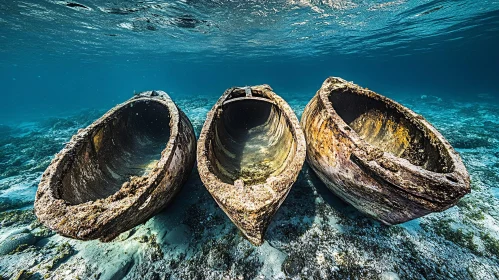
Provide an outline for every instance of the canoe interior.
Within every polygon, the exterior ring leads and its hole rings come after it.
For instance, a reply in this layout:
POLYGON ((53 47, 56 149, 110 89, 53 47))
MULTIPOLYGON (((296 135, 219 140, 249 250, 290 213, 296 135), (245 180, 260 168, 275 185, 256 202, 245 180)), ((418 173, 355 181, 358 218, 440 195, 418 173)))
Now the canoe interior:
POLYGON ((126 107, 120 109, 110 116, 110 121, 104 122, 90 133, 88 137, 75 153, 75 156, 67 173, 64 175, 59 193, 61 198, 72 204, 78 204, 108 197, 118 191, 125 182, 129 181, 131 176, 145 176, 153 169, 160 158, 162 150, 166 147, 170 134, 170 116, 168 108, 164 105, 156 101, 147 101, 138 99, 126 107))
POLYGON ((214 172, 224 183, 233 184, 238 180, 242 181, 246 185, 254 185, 264 183, 268 177, 279 175, 286 167, 288 160, 292 160, 297 144, 292 134, 290 125, 281 109, 269 100, 249 98, 239 98, 223 104, 221 115, 215 119, 212 129, 214 129, 214 138, 211 142, 210 160, 214 172))
POLYGON ((347 89, 339 89, 329 94, 329 99, 338 115, 363 139, 370 144, 384 151, 405 159, 415 165, 420 166, 427 170, 442 173, 453 172, 453 167, 450 156, 431 131, 426 131, 426 133, 415 124, 416 120, 411 120, 394 107, 380 100, 374 99, 347 89))

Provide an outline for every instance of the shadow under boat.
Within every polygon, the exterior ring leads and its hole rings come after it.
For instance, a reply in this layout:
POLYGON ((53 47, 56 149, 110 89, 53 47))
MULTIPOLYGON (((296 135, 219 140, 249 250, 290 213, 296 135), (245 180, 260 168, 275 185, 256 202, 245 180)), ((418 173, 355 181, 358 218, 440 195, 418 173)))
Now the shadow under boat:
MULTIPOLYGON (((204 187, 196 168, 195 168, 185 185, 172 203, 152 219, 150 226, 158 236, 158 242, 166 246, 172 246, 176 248, 175 254, 179 255, 188 251, 193 248, 196 252, 208 242, 224 243, 228 236, 233 236, 233 229, 234 225, 204 187)), ((313 220, 318 213, 316 197, 321 197, 328 206, 333 208, 334 212, 349 219, 370 219, 327 189, 323 182, 316 176, 309 166, 305 163, 297 179, 285 200, 276 212, 266 234, 266 240, 272 244, 277 241, 286 244, 296 241, 309 229, 312 223, 302 222, 298 224, 293 223, 294 218, 313 220)))
POLYGON ((195 160, 195 135, 191 124, 187 117, 175 104, 166 93, 159 91, 150 91, 137 95, 124 103, 118 105, 86 128, 78 131, 64 149, 57 154, 43 175, 37 191, 35 202, 35 213, 41 222, 51 229, 64 236, 83 240, 98 239, 102 241, 109 241, 121 233, 144 222, 167 205, 178 192, 191 173, 195 160))

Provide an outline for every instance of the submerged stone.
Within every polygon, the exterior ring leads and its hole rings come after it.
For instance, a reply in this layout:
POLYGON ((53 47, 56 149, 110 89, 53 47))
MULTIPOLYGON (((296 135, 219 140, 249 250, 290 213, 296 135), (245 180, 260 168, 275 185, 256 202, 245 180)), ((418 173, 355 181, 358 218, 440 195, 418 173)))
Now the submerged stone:
POLYGON ((34 235, 29 232, 24 232, 20 233, 17 233, 9 236, 3 240, 0 244, 0 256, 2 256, 10 253, 14 251, 21 246, 24 245, 28 246, 36 243, 36 239, 34 235))

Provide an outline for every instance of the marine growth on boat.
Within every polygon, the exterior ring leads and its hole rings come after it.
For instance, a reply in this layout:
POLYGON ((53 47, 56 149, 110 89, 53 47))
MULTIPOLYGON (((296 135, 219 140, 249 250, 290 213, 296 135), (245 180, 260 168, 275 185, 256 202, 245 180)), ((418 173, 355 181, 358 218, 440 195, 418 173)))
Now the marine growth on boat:
POLYGON ((470 192, 470 181, 468 173, 460 157, 445 138, 425 119, 411 110, 388 98, 339 78, 331 77, 326 80, 320 89, 305 108, 301 122, 307 141, 307 161, 323 182, 337 195, 364 213, 386 224, 398 224, 437 211, 442 211, 454 205, 466 194, 470 192))
POLYGON ((97 239, 108 241, 125 231, 147 220, 167 205, 178 192, 191 172, 195 161, 196 142, 192 125, 186 116, 175 104, 166 93, 159 91, 149 91, 137 95, 125 102, 116 106, 86 128, 79 131, 64 148, 55 157, 43 175, 36 195, 35 206, 35 213, 41 222, 61 235, 83 240, 97 239))
POLYGON ((249 241, 257 245, 262 244, 265 232, 273 216, 288 194, 300 171, 305 159, 306 148, 305 139, 297 118, 287 103, 272 91, 268 85, 240 88, 230 88, 223 94, 208 114, 198 141, 198 170, 202 181, 215 200, 249 241))

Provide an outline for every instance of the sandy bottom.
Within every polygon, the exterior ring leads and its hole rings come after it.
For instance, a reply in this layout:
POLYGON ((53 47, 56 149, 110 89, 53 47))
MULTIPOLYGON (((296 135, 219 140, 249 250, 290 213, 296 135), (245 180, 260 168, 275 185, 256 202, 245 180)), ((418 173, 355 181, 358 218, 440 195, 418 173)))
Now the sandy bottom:
MULTIPOLYGON (((260 247, 253 246, 241 236, 236 228, 219 208, 201 183, 195 169, 188 182, 170 206, 144 224, 122 234, 114 241, 107 243, 96 241, 83 242, 62 237, 48 230, 36 221, 32 206, 40 176, 53 157, 78 129, 86 126, 105 111, 86 111, 64 118, 56 118, 21 124, 15 127, 0 126, 0 277, 30 276, 34 279, 220 279, 284 279, 288 277, 302 279, 498 279, 499 274, 499 105, 485 99, 472 103, 462 103, 429 96, 420 96, 397 100, 425 117, 439 129, 462 155, 472 179, 472 192, 450 209, 396 226, 387 227, 365 216, 335 196, 323 185, 306 165, 285 202, 275 216, 260 247)), ((192 120, 198 134, 207 112, 216 100, 198 99, 176 101, 192 120)), ((287 98, 294 110, 301 114, 308 100, 287 98)))

